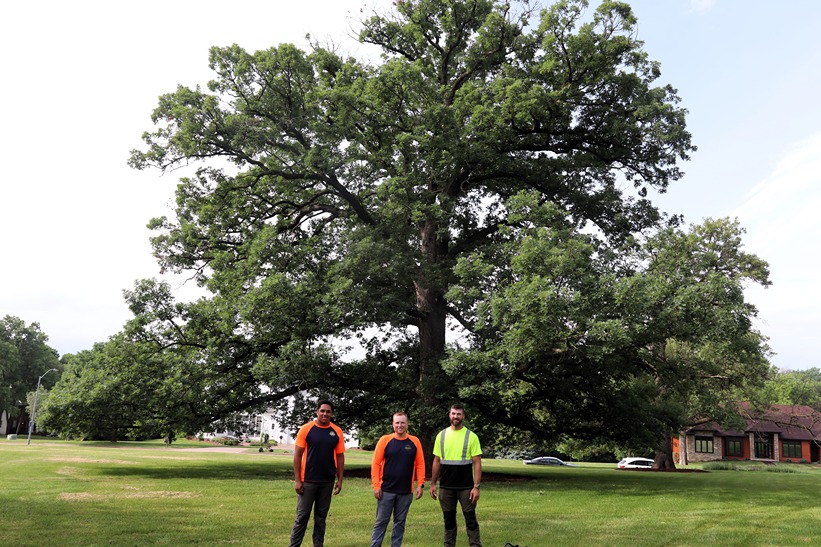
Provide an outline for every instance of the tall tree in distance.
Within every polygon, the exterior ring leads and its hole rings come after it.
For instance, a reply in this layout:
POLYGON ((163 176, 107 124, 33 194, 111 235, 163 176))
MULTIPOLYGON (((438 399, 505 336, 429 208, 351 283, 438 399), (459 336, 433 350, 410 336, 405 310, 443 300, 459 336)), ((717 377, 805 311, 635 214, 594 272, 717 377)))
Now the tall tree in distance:
MULTIPOLYGON (((38 323, 27 324, 20 318, 8 315, 0 319, 0 410, 5 410, 12 416, 18 412, 18 403, 24 403, 28 400, 26 394, 35 390, 40 376, 50 369, 63 370, 57 351, 48 345, 48 337, 40 328, 38 323)), ((60 374, 53 374, 43 378, 42 387, 52 386, 60 374)))
POLYGON ((821 368, 815 367, 804 370, 790 370, 774 371, 772 377, 763 390, 761 397, 762 401, 767 404, 796 405, 808 406, 821 413, 821 368))
POLYGON ((287 44, 250 54, 237 46, 210 49, 210 65, 216 75, 206 91, 182 86, 161 98, 152 118, 157 128, 143 135, 147 148, 132 152, 131 166, 169 171, 188 164, 199 165, 195 174, 180 180, 175 217, 152 220, 154 252, 164 268, 190 273, 213 294, 207 316, 211 329, 185 319, 190 307, 176 315, 161 314, 149 294, 131 293, 133 306, 151 317, 143 332, 166 345, 192 344, 227 370, 244 369, 248 400, 259 400, 259 384, 271 390, 270 402, 289 390, 321 390, 346 400, 338 415, 364 424, 389 408, 405 408, 424 441, 429 444, 461 382, 444 370, 450 328, 470 344, 492 342, 472 337, 479 317, 468 301, 448 297, 461 281, 455 272, 458 263, 478 253, 499 258, 485 273, 485 284, 502 283, 512 270, 496 250, 557 219, 539 206, 551 203, 572 228, 594 227, 601 244, 623 244, 634 233, 656 226, 665 219, 645 197, 649 187, 661 191, 682 175, 676 164, 693 150, 674 88, 654 85, 660 71, 635 37, 636 20, 626 4, 604 1, 589 15, 586 1, 561 1, 537 15, 530 3, 483 0, 411 0, 395 2, 395 12, 363 20, 360 40, 382 47, 382 64, 368 65, 316 45, 309 53, 287 44), (356 339, 365 355, 341 358, 338 343, 356 339), (516 206, 523 196, 536 201, 537 207, 516 206), (196 336, 206 331, 224 333, 218 338, 196 336))

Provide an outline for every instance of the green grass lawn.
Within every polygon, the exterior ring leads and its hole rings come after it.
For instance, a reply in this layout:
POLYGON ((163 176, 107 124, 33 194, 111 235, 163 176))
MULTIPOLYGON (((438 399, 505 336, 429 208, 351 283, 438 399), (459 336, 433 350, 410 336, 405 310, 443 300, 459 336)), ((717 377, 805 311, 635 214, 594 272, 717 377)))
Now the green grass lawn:
MULTIPOLYGON (((160 441, 145 443, 62 443, 36 439, 27 447, 25 439, 10 442, 0 439, 0 467, 3 483, 0 494, 0 545, 216 545, 220 544, 286 546, 295 512, 291 459, 285 451, 259 453, 256 447, 240 453, 219 453, 189 448, 199 443, 181 443, 165 449, 160 441)), ((531 547, 562 545, 739 545, 821 545, 821 470, 817 465, 794 465, 794 473, 772 473, 765 470, 722 470, 698 473, 666 473, 615 470, 615 464, 583 464, 576 468, 536 468, 512 461, 486 460, 483 469, 498 480, 484 480, 478 512, 485 547, 503 547, 506 542, 531 547)), ((376 507, 368 479, 347 477, 341 494, 333 499, 326 542, 329 547, 368 546, 376 507)), ((427 494, 411 507, 405 539, 407 547, 441 546, 442 520, 438 505, 427 494)), ((349 450, 346 461, 348 470, 368 469, 371 453, 349 450)), ((462 520, 458 545, 468 545, 462 520)))

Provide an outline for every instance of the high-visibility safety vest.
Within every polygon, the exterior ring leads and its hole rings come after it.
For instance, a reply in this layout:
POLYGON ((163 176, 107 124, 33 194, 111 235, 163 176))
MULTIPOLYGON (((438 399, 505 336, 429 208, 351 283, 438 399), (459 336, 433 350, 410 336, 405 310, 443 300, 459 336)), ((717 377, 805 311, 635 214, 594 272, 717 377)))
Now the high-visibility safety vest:
POLYGON ((441 455, 440 460, 440 464, 451 465, 469 465, 472 463, 472 459, 467 457, 471 431, 465 427, 466 434, 465 432, 464 441, 461 454, 461 459, 445 459, 446 452, 445 451, 445 436, 450 428, 446 428, 440 432, 439 436, 440 440, 440 451, 441 455))

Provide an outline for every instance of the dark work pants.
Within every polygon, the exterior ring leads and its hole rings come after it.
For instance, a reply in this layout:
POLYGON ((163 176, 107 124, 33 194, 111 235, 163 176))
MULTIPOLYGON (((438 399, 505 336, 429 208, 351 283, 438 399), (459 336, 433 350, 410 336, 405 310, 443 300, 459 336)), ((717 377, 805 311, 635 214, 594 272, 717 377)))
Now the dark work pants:
POLYGON ((476 506, 469 500, 470 490, 468 489, 456 490, 439 487, 438 496, 444 519, 444 547, 454 547, 456 543, 457 531, 456 509, 458 500, 465 519, 468 538, 470 547, 481 547, 480 532, 479 526, 475 511, 476 506))
POLYGON ((299 547, 302 543, 312 511, 314 515, 314 524, 312 538, 314 547, 323 547, 326 525, 326 518, 330 508, 334 484, 333 482, 321 483, 313 483, 303 482, 304 489, 303 494, 298 495, 296 517, 293 527, 289 547, 299 547))

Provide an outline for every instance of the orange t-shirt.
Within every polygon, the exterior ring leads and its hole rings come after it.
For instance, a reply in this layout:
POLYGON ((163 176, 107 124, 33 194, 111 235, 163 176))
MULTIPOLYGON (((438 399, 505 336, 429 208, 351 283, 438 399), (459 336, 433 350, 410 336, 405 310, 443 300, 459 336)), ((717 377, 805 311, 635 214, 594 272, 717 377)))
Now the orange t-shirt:
POLYGON ((295 441, 295 445, 305 449, 302 459, 300 478, 304 482, 333 482, 336 476, 336 455, 345 452, 344 437, 341 428, 332 423, 324 427, 320 426, 316 421, 311 421, 300 428, 295 441))

